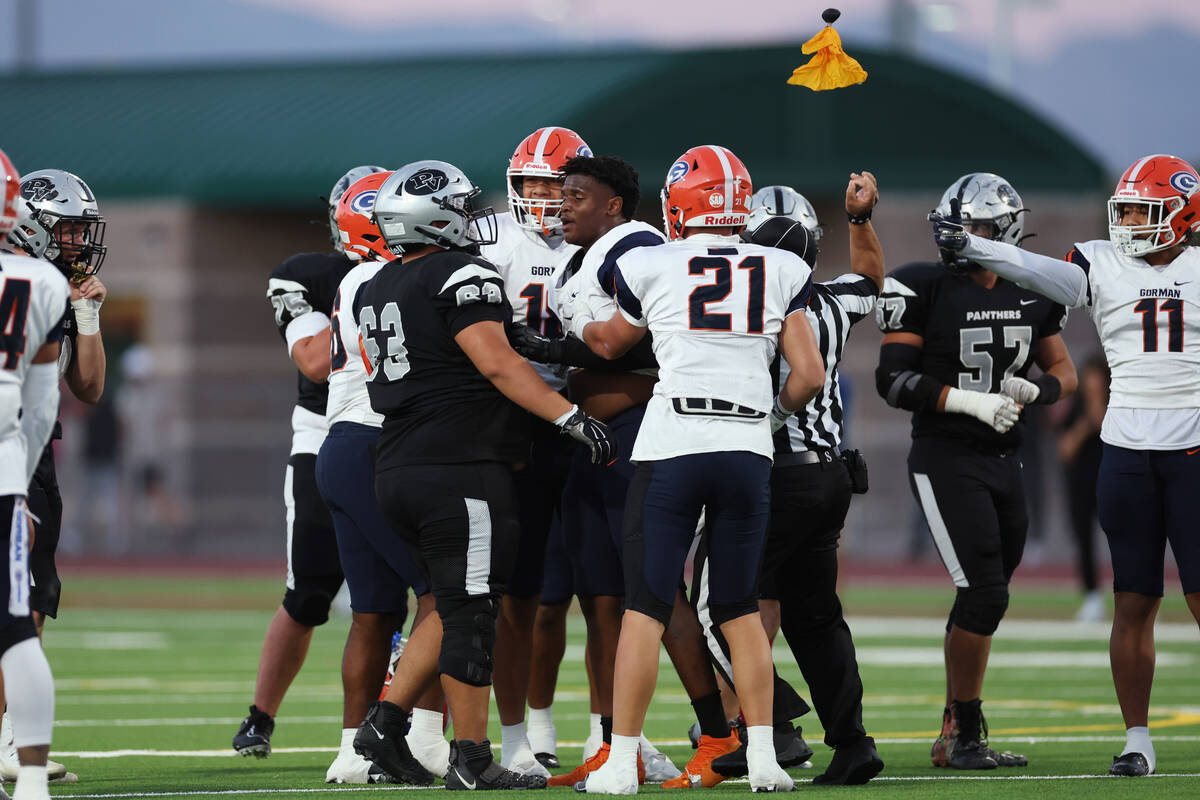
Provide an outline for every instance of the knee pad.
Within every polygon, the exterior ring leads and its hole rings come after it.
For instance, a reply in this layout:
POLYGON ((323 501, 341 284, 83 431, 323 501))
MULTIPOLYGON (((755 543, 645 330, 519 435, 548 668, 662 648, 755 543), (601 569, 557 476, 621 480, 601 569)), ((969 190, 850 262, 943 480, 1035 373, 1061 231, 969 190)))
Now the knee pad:
POLYGON ((978 587, 968 587, 959 589, 951 616, 952 623, 962 629, 977 635, 990 636, 994 633, 1005 613, 1009 602, 1009 591, 1007 585, 1000 584, 978 587))
POLYGON ((734 603, 710 603, 710 614, 714 625, 718 626, 735 619, 758 611, 758 598, 752 597, 743 601, 734 603))
MULTIPOLYGON (((0 656, 14 646, 28 639, 37 637, 36 627, 31 617, 15 618, 10 624, 0 628, 0 656)), ((0 697, 1 703, 4 697, 0 697)))
POLYGON ((324 580, 310 577, 306 578, 297 577, 295 581, 296 586, 286 590, 282 604, 284 608, 296 623, 308 627, 317 627, 328 621, 331 605, 342 581, 324 580))
POLYGON ((498 603, 489 597, 447 601, 440 599, 438 612, 443 626, 441 650, 438 661, 438 671, 466 684, 474 686, 486 686, 492 684, 492 675, 498 603))

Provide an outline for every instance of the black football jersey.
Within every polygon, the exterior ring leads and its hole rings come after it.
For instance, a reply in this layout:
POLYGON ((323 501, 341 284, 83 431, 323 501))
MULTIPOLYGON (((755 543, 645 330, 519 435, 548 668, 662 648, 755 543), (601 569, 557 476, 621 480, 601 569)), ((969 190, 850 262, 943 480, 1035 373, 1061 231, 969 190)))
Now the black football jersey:
POLYGON ((406 263, 391 262, 360 287, 353 304, 369 373, 368 390, 373 410, 385 416, 377 449, 377 470, 400 465, 522 460, 527 448, 528 415, 502 395, 477 369, 453 339, 461 330, 484 320, 506 324, 513 316, 500 275, 487 260, 460 250, 438 251, 406 263))
MULTIPOLYGON (((274 310, 275 323, 282 338, 286 341, 286 329, 293 320, 314 311, 331 316, 334 299, 340 281, 356 263, 341 253, 327 252, 323 253, 303 253, 292 256, 280 263, 269 276, 267 296, 274 310)), ((298 405, 317 414, 325 415, 328 392, 327 383, 314 383, 298 371, 298 405)))
MULTIPOLYGON (((1040 339, 1059 333, 1066 323, 1066 308, 1001 278, 990 290, 966 276, 952 273, 939 263, 912 263, 899 268, 888 275, 876 308, 876 322, 883 333, 909 332, 924 338, 921 372, 955 389, 997 393, 1006 377, 1026 377, 1040 339)), ((1000 448, 1015 447, 1020 443, 1022 426, 1020 422, 1003 435, 971 416, 927 410, 913 413, 913 437, 930 436, 963 440, 1000 448)))

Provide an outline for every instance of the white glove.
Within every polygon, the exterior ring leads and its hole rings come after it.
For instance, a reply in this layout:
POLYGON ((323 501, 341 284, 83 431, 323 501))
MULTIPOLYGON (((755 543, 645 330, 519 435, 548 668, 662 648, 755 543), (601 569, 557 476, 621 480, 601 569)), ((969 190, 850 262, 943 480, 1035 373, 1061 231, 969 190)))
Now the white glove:
POLYGON ((975 417, 1000 433, 1004 433, 1011 429, 1020 416, 1020 408, 1008 395, 996 394, 950 388, 945 401, 944 410, 948 413, 959 413, 975 417))
POLYGON ((779 430, 785 425, 788 418, 792 416, 795 412, 789 411, 782 406, 778 397, 776 397, 771 411, 769 417, 770 426, 773 434, 779 430))
POLYGON ((99 310, 103 301, 89 298, 81 298, 71 302, 76 324, 76 332, 81 335, 93 335, 99 333, 99 310))
POLYGON ((1040 387, 1031 381, 1018 377, 1011 377, 1003 380, 1000 389, 1001 393, 1011 398, 1019 405, 1027 405, 1035 402, 1039 396, 1041 391, 1040 387))

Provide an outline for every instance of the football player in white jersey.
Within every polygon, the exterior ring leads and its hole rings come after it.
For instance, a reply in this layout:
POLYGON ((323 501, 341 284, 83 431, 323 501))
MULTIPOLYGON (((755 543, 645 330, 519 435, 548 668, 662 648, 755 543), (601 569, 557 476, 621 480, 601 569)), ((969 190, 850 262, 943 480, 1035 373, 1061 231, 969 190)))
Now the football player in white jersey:
MULTIPOLYGON (((532 458, 515 473, 521 534, 516 564, 501 601, 495 652, 494 689, 502 732, 501 765, 520 773, 550 777, 536 753, 553 754, 557 745, 541 735, 535 752, 526 732, 525 712, 534 646, 534 623, 541 591, 546 543, 558 506, 573 444, 563 440, 555 427, 533 419, 532 458)), ((495 265, 504 282, 506 296, 513 310, 513 321, 553 340, 562 336, 562 329, 554 310, 554 293, 558 280, 577 247, 563 241, 560 213, 564 164, 573 157, 591 157, 591 149, 577 133, 564 127, 546 126, 528 135, 516 147, 506 172, 509 214, 497 217, 497 242, 481 247, 481 254, 495 265)), ((534 368, 553 389, 562 390, 566 382, 561 370, 535 363, 534 368)), ((554 726, 547 710, 538 709, 539 734, 554 726)))
MULTIPOLYGON (((1092 316, 1112 373, 1110 401, 1100 434, 1105 446, 1097 487, 1099 515, 1113 558, 1115 605, 1109 651, 1115 687, 1127 731, 1126 746, 1109 767, 1112 775, 1141 776, 1155 772, 1156 760, 1147 725, 1154 661, 1154 622, 1163 592, 1163 564, 1167 542, 1172 547, 1189 611, 1200 622, 1200 539, 1195 522, 1200 512, 1200 414, 1200 249, 1187 246, 1200 232, 1200 176, 1192 165, 1174 156, 1155 154, 1140 159, 1123 173, 1109 202, 1109 239, 1078 243, 1062 261, 968 234, 958 220, 931 214, 937 243, 1018 284, 1070 307, 1085 307, 1092 316)), ((1007 389, 1018 403, 1033 402, 1039 388, 1023 382, 1007 389)))
MULTIPOLYGON (((4 696, 11 717, 18 762, 15 796, 20 800, 48 800, 47 765, 54 710, 54 682, 31 616, 29 562, 32 532, 25 499, 29 483, 55 422, 59 398, 57 361, 71 292, 66 278, 49 262, 4 250, 0 252, 0 318, 5 320, 0 342, 0 527, 6 534, 6 568, 0 571, 0 591, 5 599, 0 611, 0 667, 5 675, 4 696)), ((18 220, 16 205, 20 200, 18 174, 7 156, 0 150, 0 237, 7 237, 18 220)))
POLYGON ((631 455, 637 465, 625 517, 626 604, 617 656, 612 747, 608 762, 585 780, 589 793, 635 794, 638 739, 657 675, 658 643, 671 616, 678 581, 701 511, 705 508, 711 560, 710 609, 730 645, 748 733, 747 763, 753 791, 788 791, 794 781, 776 762, 772 733, 772 666, 768 642, 757 609, 757 582, 769 510, 769 478, 773 446, 770 416, 785 416, 804 406, 824 384, 824 370, 813 332, 804 315, 812 285, 810 269, 796 254, 741 242, 737 235, 746 223, 752 185, 744 164, 727 148, 707 145, 689 149, 671 166, 662 195, 666 233, 673 243, 659 248, 638 248, 619 258, 612 274, 620 313, 603 322, 591 322, 582 329, 583 339, 597 354, 618 358, 651 330, 660 374, 631 455), (774 398, 769 368, 778 346, 793 370, 774 398))

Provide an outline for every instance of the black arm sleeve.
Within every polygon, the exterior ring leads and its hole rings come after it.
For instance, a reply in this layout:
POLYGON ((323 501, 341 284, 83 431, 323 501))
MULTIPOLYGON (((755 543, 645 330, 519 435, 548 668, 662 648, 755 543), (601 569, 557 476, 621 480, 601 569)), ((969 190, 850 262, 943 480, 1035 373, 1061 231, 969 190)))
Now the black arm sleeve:
POLYGON ((921 363, 921 349, 907 344, 890 343, 881 346, 879 364, 876 370, 876 383, 877 391, 889 405, 911 411, 934 410, 945 384, 918 371, 921 363))
POLYGON ((561 358, 555 361, 564 365, 608 372, 626 372, 638 369, 656 368, 658 365, 652 349, 652 337, 648 331, 645 336, 626 353, 617 359, 609 360, 594 353, 585 343, 573 336, 568 336, 553 343, 561 347, 561 358))

